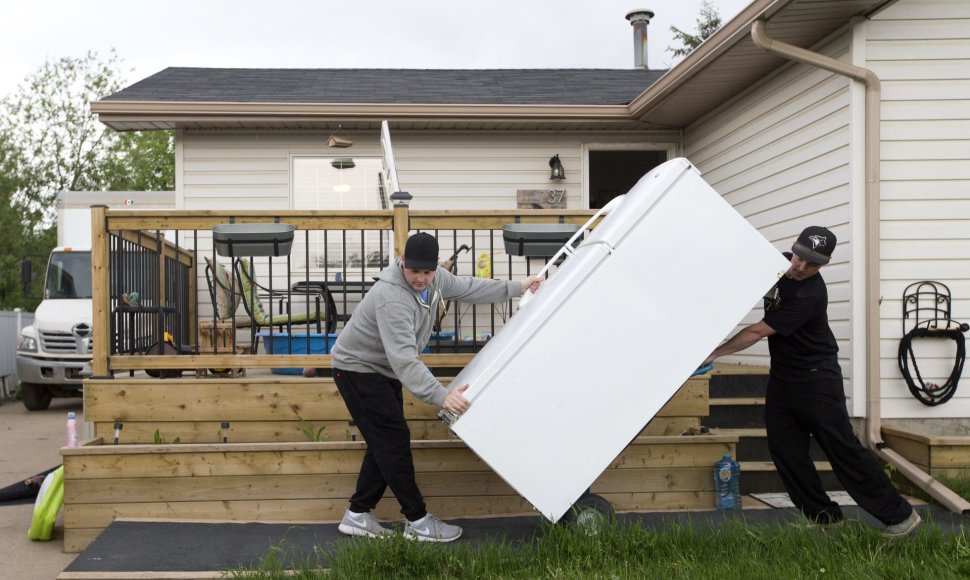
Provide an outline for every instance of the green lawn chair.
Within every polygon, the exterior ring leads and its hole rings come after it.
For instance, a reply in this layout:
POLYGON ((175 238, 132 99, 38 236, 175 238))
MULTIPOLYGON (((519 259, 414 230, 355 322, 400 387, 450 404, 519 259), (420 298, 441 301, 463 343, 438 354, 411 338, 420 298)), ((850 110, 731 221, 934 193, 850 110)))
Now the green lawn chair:
POLYGON ((252 274, 253 270, 251 259, 239 259, 235 261, 235 271, 238 285, 241 290, 243 304, 252 321, 251 330, 252 353, 257 353, 259 330, 264 327, 278 327, 279 331, 290 333, 294 325, 306 325, 308 330, 311 323, 315 325, 317 334, 322 332, 322 323, 326 321, 326 302, 320 293, 303 291, 280 291, 265 287, 256 282, 252 274), (301 301, 301 299, 307 301, 307 311, 302 313, 291 313, 292 301, 301 301), (264 299, 275 306, 272 311, 263 303, 264 299))

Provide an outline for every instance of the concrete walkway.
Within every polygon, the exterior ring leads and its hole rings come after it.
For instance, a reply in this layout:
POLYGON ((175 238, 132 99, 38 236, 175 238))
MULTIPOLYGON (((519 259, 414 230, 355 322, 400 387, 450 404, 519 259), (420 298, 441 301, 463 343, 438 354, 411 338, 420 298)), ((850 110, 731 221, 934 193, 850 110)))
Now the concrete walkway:
MULTIPOLYGON (((82 403, 80 398, 54 399, 49 409, 44 411, 28 411, 19 400, 0 399, 0 489, 61 464, 59 449, 65 445, 67 412, 74 411, 80 424, 82 417, 82 403)), ((75 558, 76 554, 62 553, 63 526, 60 518, 55 526, 54 537, 50 542, 33 542, 27 536, 33 512, 33 503, 0 503, 0 578, 32 580, 37 579, 50 580, 57 577, 75 558)))

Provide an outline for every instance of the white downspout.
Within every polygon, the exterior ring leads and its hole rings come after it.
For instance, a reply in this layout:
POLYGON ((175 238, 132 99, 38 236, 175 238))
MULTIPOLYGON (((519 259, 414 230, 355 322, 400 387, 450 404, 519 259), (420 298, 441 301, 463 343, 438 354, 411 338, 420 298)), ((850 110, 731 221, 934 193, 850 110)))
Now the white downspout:
POLYGON ((970 512, 970 503, 886 446, 881 437, 881 422, 879 330, 880 236, 880 152, 881 88, 879 79, 873 71, 837 60, 793 45, 769 38, 765 32, 765 21, 760 19, 753 22, 751 32, 753 42, 762 49, 785 58, 822 69, 865 84, 865 245, 866 349, 867 442, 870 448, 884 460, 896 466, 901 473, 949 509, 957 513, 970 512))

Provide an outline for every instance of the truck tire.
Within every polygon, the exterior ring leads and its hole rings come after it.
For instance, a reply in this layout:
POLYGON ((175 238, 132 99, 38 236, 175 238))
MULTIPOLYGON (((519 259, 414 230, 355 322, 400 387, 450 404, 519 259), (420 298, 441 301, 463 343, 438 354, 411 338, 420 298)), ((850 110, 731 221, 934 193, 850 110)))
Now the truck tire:
POLYGON ((52 396, 49 390, 43 385, 24 383, 22 385, 22 399, 25 406, 28 410, 35 411, 44 410, 48 408, 52 400, 52 396))

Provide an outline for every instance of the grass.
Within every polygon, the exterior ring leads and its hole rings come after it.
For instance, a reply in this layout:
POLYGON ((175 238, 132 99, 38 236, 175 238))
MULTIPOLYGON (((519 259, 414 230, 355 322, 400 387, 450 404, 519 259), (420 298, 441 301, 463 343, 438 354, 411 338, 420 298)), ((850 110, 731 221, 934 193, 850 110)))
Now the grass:
POLYGON ((504 540, 485 543, 460 542, 450 545, 430 545, 407 541, 400 535, 380 540, 350 539, 291 564, 284 546, 275 546, 256 566, 226 572, 228 577, 252 579, 291 578, 475 578, 629 579, 638 578, 730 579, 825 578, 852 579, 889 578, 965 578, 970 576, 970 535, 966 529, 958 533, 945 532, 929 521, 908 539, 893 541, 884 539, 875 528, 853 521, 826 532, 789 525, 750 525, 732 519, 716 527, 705 525, 672 525, 657 533, 635 524, 614 524, 593 537, 564 526, 544 525, 536 540, 515 544, 504 540))

